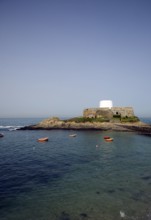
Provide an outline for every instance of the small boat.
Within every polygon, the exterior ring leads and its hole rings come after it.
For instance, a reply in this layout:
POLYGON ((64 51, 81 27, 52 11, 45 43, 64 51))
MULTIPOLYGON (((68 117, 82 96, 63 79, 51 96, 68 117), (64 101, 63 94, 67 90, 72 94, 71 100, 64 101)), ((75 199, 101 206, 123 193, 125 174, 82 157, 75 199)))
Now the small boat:
POLYGON ((107 142, 112 142, 113 140, 113 138, 108 138, 104 140, 107 142))
POLYGON ((72 137, 76 137, 78 135, 74 134, 71 134, 68 136, 72 137))
POLYGON ((109 136, 104 136, 104 139, 109 139, 111 137, 109 136))
POLYGON ((44 142, 48 141, 48 137, 46 137, 38 139, 38 142, 44 142))
POLYGON ((3 137, 5 136, 1 133, 0 134, 0 138, 3 137))

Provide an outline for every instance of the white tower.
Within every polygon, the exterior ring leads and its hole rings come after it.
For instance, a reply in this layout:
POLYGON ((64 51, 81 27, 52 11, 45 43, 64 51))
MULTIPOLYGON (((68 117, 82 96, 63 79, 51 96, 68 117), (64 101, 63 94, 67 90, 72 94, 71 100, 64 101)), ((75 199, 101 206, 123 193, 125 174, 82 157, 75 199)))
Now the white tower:
POLYGON ((113 102, 110 100, 104 100, 100 101, 100 106, 98 107, 103 108, 107 108, 111 109, 113 106, 113 102))

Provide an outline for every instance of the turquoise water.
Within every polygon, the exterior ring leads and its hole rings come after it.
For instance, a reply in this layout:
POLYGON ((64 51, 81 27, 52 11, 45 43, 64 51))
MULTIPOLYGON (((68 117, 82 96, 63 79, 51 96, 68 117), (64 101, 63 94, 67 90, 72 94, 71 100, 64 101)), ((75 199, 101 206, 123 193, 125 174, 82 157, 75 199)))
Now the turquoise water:
POLYGON ((108 220, 131 219, 138 219, 147 220, 151 219, 151 137, 133 133, 90 131, 76 131, 77 135, 74 139, 68 135, 76 132, 74 131, 55 130, 47 131, 10 131, 7 126, 11 124, 15 126, 27 125, 27 120, 20 119, 14 122, 4 119, 0 121, 1 130, 0 133, 4 132, 5 137, 0 139, 0 217, 1 220, 62 220, 108 220), (38 143, 37 138, 49 136, 49 141, 45 143, 38 143), (103 138, 106 135, 113 137, 114 141, 110 143, 105 142, 103 138))

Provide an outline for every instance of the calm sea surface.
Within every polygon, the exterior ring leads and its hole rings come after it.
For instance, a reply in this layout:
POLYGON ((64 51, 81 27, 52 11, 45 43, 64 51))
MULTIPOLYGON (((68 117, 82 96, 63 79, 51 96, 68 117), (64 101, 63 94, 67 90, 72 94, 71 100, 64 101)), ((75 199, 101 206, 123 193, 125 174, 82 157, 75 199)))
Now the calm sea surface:
MULTIPOLYGON (((151 137, 134 133, 90 131, 76 131, 77 137, 69 137, 69 134, 75 133, 75 131, 56 130, 44 131, 20 131, 14 130, 20 126, 34 124, 42 120, 40 119, 0 119, 0 133, 4 133, 4 137, 0 139, 0 220, 119 220, 123 219, 140 220, 147 220, 151 219, 151 137), (45 143, 38 143, 37 138, 49 136, 49 141, 45 143), (105 142, 103 138, 106 135, 113 137, 114 141, 110 143, 105 142)), ((143 121, 151 123, 151 119, 145 119, 143 121)))

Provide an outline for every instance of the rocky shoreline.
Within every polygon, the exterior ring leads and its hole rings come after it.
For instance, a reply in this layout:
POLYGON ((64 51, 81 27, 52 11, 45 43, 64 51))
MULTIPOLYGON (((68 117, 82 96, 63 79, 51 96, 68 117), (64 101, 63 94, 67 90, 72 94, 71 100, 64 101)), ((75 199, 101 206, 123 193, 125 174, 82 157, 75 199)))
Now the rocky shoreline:
POLYGON ((46 119, 35 125, 26 126, 18 130, 50 130, 54 129, 73 130, 100 130, 105 131, 109 130, 114 131, 136 132, 148 135, 151 135, 151 125, 149 125, 140 121, 136 122, 125 122, 127 123, 119 122, 78 122, 66 120, 61 120, 58 118, 52 117, 54 118, 50 118, 46 119))

